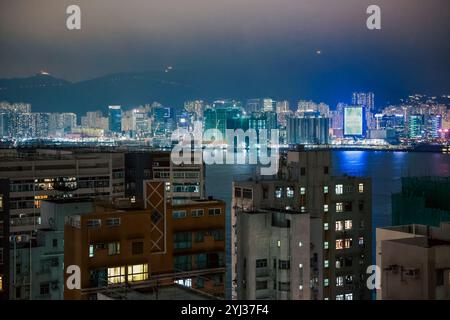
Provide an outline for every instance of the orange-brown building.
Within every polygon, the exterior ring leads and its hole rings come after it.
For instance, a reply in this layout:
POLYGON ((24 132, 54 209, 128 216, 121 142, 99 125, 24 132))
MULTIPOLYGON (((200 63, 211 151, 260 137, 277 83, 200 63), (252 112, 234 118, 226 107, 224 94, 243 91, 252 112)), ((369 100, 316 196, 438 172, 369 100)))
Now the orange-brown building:
POLYGON ((68 289, 66 282, 68 274, 66 274, 64 294, 65 299, 89 299, 98 292, 124 286, 137 290, 154 290, 156 287, 176 282, 218 296, 225 296, 225 262, 226 252, 225 233, 226 225, 224 201, 211 199, 199 200, 169 200, 166 196, 166 186, 164 182, 146 181, 144 188, 146 197, 145 209, 118 209, 98 207, 95 213, 69 217, 66 221, 65 232, 65 268, 74 265, 79 266, 81 273, 81 289, 68 289))

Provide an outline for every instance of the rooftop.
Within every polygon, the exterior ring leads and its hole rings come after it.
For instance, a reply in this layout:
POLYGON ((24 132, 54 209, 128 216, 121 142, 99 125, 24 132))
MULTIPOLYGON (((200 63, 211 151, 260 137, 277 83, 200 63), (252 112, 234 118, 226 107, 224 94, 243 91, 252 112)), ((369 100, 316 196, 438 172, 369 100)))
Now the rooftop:
POLYGON ((393 242, 400 243, 408 245, 420 247, 424 248, 428 248, 440 246, 449 246, 450 248, 450 241, 446 240, 430 238, 426 237, 411 237, 413 238, 396 239, 392 240, 388 240, 388 241, 393 242))

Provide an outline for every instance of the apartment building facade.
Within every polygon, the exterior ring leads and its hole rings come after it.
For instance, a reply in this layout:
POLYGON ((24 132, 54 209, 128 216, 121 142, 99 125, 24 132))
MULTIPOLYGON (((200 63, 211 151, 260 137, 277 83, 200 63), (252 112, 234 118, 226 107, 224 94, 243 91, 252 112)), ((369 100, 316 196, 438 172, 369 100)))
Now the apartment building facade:
POLYGON ((0 178, 10 178, 10 221, 12 233, 28 232, 37 229, 41 222, 40 215, 40 205, 42 200, 60 197, 86 197, 111 199, 124 197, 124 154, 113 152, 98 152, 86 150, 41 150, 35 149, 30 151, 29 150, 0 150, 0 178))
POLYGON ((366 286, 366 269, 371 263, 371 184, 369 179, 343 176, 335 177, 331 175, 331 155, 329 151, 298 151, 289 151, 282 161, 278 175, 270 178, 258 177, 252 181, 233 182, 232 217, 232 299, 312 299, 339 300, 370 299, 370 293, 366 286))
POLYGON ((395 226, 376 229, 376 258, 381 278, 380 287, 377 291, 377 300, 450 300, 450 222, 444 222, 438 227, 422 225, 411 225, 395 226))
POLYGON ((73 215, 80 215, 92 212, 94 209, 92 200, 84 198, 61 198, 63 199, 48 200, 42 201, 41 212, 42 221, 36 233, 15 235, 11 237, 10 263, 10 300, 62 300, 64 289, 63 279, 64 265, 64 225, 65 217, 73 215))
POLYGON ((66 285, 64 297, 68 299, 90 299, 98 294, 126 286, 133 290, 154 290, 159 287, 176 283, 203 291, 215 296, 225 296, 225 262, 226 242, 224 237, 225 231, 225 202, 213 199, 203 200, 170 200, 164 181, 147 182, 144 189, 146 201, 146 209, 137 209, 129 208, 120 210, 100 207, 92 214, 69 217, 66 222, 65 231, 65 266, 75 265, 81 268, 81 290, 70 290, 66 285))
POLYGON ((205 197, 205 166, 200 160, 198 164, 191 164, 175 165, 171 160, 171 152, 167 151, 148 151, 144 152, 131 152, 125 154, 125 165, 126 169, 125 174, 126 192, 126 196, 133 199, 139 203, 144 200, 144 186, 146 180, 165 181, 168 194, 171 199, 201 199, 205 197))
POLYGON ((5 179, 0 179, 0 300, 8 299, 9 295, 9 264, 9 228, 10 230, 9 221, 9 180, 5 179))

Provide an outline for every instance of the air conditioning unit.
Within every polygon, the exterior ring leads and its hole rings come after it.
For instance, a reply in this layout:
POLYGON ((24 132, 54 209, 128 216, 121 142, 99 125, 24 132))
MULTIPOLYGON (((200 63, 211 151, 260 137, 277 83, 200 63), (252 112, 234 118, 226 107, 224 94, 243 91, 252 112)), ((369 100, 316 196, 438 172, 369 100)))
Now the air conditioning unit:
POLYGON ((386 268, 385 269, 386 271, 390 271, 394 273, 394 274, 398 273, 399 266, 395 264, 396 265, 390 265, 386 268))
POLYGON ((405 269, 404 274, 406 276, 412 278, 419 278, 420 272, 420 270, 418 269, 405 269))

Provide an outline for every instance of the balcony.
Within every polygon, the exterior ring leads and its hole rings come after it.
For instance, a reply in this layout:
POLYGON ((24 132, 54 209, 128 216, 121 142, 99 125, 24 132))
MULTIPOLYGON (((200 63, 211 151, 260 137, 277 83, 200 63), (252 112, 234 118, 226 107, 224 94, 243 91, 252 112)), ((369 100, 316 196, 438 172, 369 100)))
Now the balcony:
POLYGON ((259 281, 259 278, 268 278, 270 275, 270 269, 267 267, 263 267, 261 268, 256 268, 256 277, 259 281))

